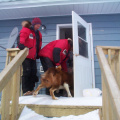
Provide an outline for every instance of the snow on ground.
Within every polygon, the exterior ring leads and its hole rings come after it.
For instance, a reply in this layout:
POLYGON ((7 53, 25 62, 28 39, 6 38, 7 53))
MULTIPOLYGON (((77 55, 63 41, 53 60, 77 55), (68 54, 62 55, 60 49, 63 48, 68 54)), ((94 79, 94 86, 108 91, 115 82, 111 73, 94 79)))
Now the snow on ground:
POLYGON ((100 120, 98 112, 100 110, 95 110, 86 114, 82 115, 75 116, 73 115, 58 117, 49 118, 42 116, 44 115, 40 115, 36 113, 30 109, 25 106, 19 118, 19 120, 100 120))
POLYGON ((77 106, 102 106, 102 98, 101 96, 97 97, 75 97, 77 98, 69 97, 57 97, 60 99, 56 100, 54 100, 50 97, 52 96, 46 95, 39 95, 41 94, 37 95, 36 97, 30 96, 23 96, 19 97, 19 104, 31 104, 46 105, 67 105, 74 106, 72 105, 77 106))

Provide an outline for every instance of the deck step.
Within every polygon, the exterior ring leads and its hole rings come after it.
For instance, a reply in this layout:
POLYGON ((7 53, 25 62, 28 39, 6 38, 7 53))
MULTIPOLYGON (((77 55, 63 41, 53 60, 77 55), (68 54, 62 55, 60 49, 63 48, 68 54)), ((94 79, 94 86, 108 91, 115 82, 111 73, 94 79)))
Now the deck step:
POLYGON ((23 109, 25 105, 26 106, 34 111, 39 114, 47 117, 58 117, 72 115, 81 115, 92 111, 98 109, 99 109, 101 112, 102 108, 101 106, 70 106, 66 105, 68 106, 63 105, 65 106, 57 105, 42 105, 26 104, 20 104, 19 107, 20 114, 23 109))
POLYGON ((73 98, 63 97, 59 97, 59 99, 57 100, 52 100, 51 96, 43 95, 37 95, 37 97, 29 96, 23 96, 19 98, 19 104, 20 102, 19 109, 20 113, 24 107, 25 106, 26 106, 34 111, 39 114, 47 117, 58 117, 72 115, 81 115, 92 111, 98 109, 101 111, 102 109, 102 97, 92 97, 88 98, 88 97, 73 98))

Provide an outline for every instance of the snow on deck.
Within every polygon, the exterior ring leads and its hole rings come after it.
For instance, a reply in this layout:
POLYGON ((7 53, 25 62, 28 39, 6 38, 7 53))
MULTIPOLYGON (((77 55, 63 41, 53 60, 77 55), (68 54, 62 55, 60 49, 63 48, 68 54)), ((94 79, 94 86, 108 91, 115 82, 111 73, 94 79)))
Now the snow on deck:
POLYGON ((101 96, 97 97, 75 97, 77 98, 69 97, 57 97, 60 99, 56 100, 54 100, 50 97, 52 96, 46 95, 39 95, 41 94, 37 95, 36 97, 30 96, 23 96, 19 97, 19 104, 29 104, 44 105, 63 105, 78 106, 102 106, 102 98, 101 96))

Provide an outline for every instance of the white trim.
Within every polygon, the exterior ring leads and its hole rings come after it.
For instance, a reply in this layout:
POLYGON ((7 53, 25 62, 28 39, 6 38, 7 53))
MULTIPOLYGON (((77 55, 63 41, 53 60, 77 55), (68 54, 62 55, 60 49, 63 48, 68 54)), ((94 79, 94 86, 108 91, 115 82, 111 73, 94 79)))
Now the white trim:
POLYGON ((95 76, 94 63, 94 58, 93 45, 93 38, 92 34, 93 36, 92 31, 92 25, 93 24, 89 23, 90 28, 89 26, 90 30, 89 29, 90 38, 90 42, 91 46, 90 44, 91 48, 91 59, 92 63, 91 61, 92 65, 91 63, 92 67, 92 81, 93 79, 92 84, 93 84, 92 87, 95 88, 95 76))

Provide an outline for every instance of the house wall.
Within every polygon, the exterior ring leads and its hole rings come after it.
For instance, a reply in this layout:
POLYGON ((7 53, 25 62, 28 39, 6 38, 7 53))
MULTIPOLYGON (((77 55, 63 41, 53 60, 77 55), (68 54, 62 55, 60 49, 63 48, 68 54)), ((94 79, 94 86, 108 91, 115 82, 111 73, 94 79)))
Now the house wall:
MULTIPOLYGON (((95 68, 95 83, 96 87, 101 89, 101 73, 99 65, 96 54, 95 53, 95 48, 97 45, 108 46, 119 46, 120 44, 120 14, 117 14, 113 15, 98 15, 80 16, 89 23, 92 23, 93 37, 94 62, 95 68)), ((47 29, 45 30, 47 31, 43 31, 40 29, 43 36, 42 42, 43 40, 43 44, 42 46, 46 45, 47 43, 56 39, 56 24, 68 24, 72 23, 72 17, 70 16, 63 16, 61 17, 53 17, 41 18, 42 22, 42 24, 45 24, 47 29)), ((19 19, 17 20, 5 20, 0 21, 0 45, 7 47, 7 43, 10 33, 15 26, 17 26, 20 32, 21 26, 21 22, 24 20, 29 20, 31 21, 33 19, 19 19)), ((4 49, 0 48, 0 72, 4 69, 6 56, 6 52, 4 49)), ((37 62, 37 66, 38 72, 37 74, 40 78, 40 63, 38 59, 37 62)))

